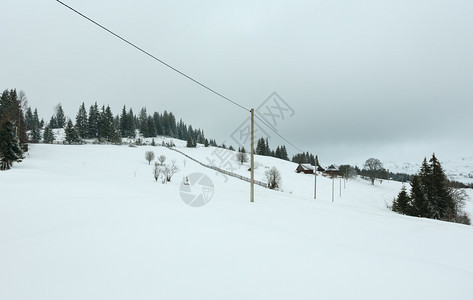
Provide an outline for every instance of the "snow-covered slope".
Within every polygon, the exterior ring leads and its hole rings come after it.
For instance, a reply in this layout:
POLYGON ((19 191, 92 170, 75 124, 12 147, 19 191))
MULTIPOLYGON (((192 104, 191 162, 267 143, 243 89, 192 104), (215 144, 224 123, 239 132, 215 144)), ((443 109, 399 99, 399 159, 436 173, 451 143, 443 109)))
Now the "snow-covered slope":
MULTIPOLYGON (((295 174, 295 164, 266 157, 258 157, 257 180, 262 178, 267 167, 276 166, 282 173, 282 193, 256 186, 255 203, 249 203, 249 187, 247 183, 231 177, 224 177, 165 147, 137 147, 102 145, 31 145, 28 157, 9 171, 0 173, 0 299, 347 299, 470 299, 473 279, 473 227, 397 215, 386 208, 401 188, 398 182, 385 182, 373 186, 362 180, 348 180, 340 198, 340 182, 334 182, 335 198, 332 204, 332 181, 321 176, 317 178, 317 200, 313 199, 313 175, 295 174), (180 200, 179 186, 183 177, 195 171, 210 177, 214 185, 214 196, 206 206, 199 208, 189 207, 180 200), (169 184, 154 182, 152 167, 144 160, 144 152, 150 150, 166 156, 168 162, 174 160, 180 169, 169 184)), ((215 159, 214 148, 189 149, 177 147, 200 160, 215 159)), ((248 174, 247 167, 235 164, 235 173, 248 174)))

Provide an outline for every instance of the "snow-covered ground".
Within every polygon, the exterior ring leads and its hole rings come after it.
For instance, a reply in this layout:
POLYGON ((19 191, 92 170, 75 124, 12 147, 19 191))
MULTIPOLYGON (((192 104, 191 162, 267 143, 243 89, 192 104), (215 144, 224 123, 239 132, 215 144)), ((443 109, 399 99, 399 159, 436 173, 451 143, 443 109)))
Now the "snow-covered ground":
MULTIPOLYGON (((471 299, 473 276, 473 227, 399 215, 386 209, 401 188, 401 183, 386 181, 372 186, 369 182, 358 179, 342 182, 340 195, 340 181, 334 182, 334 200, 332 204, 332 181, 322 176, 317 176, 317 200, 313 199, 314 175, 295 174, 295 164, 268 157, 257 157, 256 179, 262 180, 267 169, 275 165, 282 173, 282 191, 274 191, 255 186, 255 203, 249 203, 249 183, 218 174, 167 148, 146 146, 138 147, 103 145, 39 145, 32 145, 27 158, 11 170, 0 174, 0 299, 376 299, 471 299), (214 185, 214 196, 206 206, 198 208, 187 206, 180 198, 179 188, 183 177, 196 171, 211 177, 214 185), (156 183, 144 154, 150 150, 167 157, 167 162, 175 161, 180 170, 169 184, 156 183)), ((220 159, 223 154, 213 147, 189 149, 178 143, 177 148, 205 163, 209 160, 249 177, 248 166, 220 159)), ((473 205, 468 201, 468 211, 473 212, 473 205)))

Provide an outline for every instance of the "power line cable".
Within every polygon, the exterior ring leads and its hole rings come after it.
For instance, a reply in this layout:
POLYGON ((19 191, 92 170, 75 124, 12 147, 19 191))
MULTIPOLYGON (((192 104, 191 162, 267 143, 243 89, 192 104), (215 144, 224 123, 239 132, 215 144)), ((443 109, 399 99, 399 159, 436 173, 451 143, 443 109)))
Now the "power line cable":
MULTIPOLYGON (((134 48, 148 56, 181 75, 195 83, 227 101, 248 112, 251 110, 234 101, 220 93, 197 80, 162 60, 138 46, 126 39, 119 35, 80 12, 70 6, 59 0, 55 0, 60 4, 84 18, 97 26, 121 40, 134 48)), ((296 146, 276 131, 256 114, 256 118, 282 139, 296 149, 303 152, 300 148, 296 146)))
POLYGON ((300 148, 296 146, 288 140, 285 138, 275 130, 262 119, 256 114, 254 116, 266 126, 282 139, 290 145, 296 149, 302 152, 304 152, 304 151, 300 149, 300 148))
POLYGON ((159 62, 169 68, 190 80, 213 93, 241 108, 248 112, 251 111, 250 110, 241 105, 218 92, 197 80, 174 67, 160 59, 131 42, 102 25, 90 18, 68 5, 58 0, 55 0, 69 9, 106 31, 111 34, 143 53, 159 62))

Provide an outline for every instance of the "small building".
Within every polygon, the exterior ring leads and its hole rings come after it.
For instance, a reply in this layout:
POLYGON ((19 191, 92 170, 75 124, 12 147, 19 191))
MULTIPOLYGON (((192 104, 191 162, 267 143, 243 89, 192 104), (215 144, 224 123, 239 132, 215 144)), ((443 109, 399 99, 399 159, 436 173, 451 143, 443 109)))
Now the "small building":
POLYGON ((297 168, 296 167, 296 172, 299 173, 303 172, 305 174, 314 174, 314 166, 313 166, 310 164, 299 164, 297 168))
POLYGON ((330 165, 325 171, 326 174, 333 177, 336 177, 338 174, 339 169, 333 165, 330 165))

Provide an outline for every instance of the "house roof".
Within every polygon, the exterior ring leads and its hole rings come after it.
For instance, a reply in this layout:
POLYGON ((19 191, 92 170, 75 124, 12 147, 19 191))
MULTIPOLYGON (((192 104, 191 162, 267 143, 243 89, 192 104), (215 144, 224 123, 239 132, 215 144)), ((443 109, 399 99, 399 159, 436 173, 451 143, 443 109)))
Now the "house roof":
POLYGON ((313 166, 310 164, 298 164, 305 170, 314 170, 314 166, 313 166))
POLYGON ((337 172, 339 171, 338 168, 333 165, 329 166, 325 171, 328 172, 337 172))

